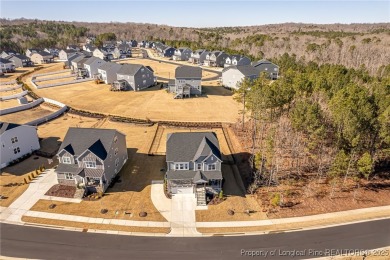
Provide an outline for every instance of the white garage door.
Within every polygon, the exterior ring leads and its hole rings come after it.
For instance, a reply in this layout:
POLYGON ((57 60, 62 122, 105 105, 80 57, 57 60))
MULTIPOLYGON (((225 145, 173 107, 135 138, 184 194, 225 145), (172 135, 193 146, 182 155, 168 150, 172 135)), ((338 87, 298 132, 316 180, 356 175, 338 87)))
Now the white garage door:
POLYGON ((177 194, 192 194, 193 192, 193 187, 191 186, 189 187, 177 187, 177 194))

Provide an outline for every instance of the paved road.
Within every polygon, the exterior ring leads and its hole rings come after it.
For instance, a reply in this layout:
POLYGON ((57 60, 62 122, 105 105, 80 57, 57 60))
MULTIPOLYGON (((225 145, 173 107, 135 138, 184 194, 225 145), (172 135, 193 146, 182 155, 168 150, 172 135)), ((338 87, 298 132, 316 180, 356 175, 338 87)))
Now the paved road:
MULTIPOLYGON (((314 254, 309 254, 309 250, 317 250, 323 254, 325 250, 334 249, 353 249, 364 250, 390 246, 390 219, 386 219, 322 229, 274 234, 250 236, 187 238, 155 237, 139 237, 77 232, 4 224, 0 224, 1 236, 1 254, 5 256, 46 259, 187 259, 254 259, 249 256, 245 257, 241 256, 241 250, 260 250, 265 253, 275 252, 269 250, 276 250, 274 258, 269 256, 265 259, 297 259, 314 258, 314 254), (305 256, 281 256, 291 250, 306 250, 305 256)), ((258 259, 265 257, 254 257, 258 259)))
MULTIPOLYGON (((201 81, 212 81, 217 80, 222 76, 222 72, 220 72, 213 70, 202 67, 203 70, 206 71, 217 74, 216 76, 207 78, 208 79, 204 79, 201 81)), ((146 57, 146 59, 149 59, 157 62, 161 62, 170 64, 177 65, 175 66, 181 65, 181 64, 174 62, 157 59, 153 58, 149 56, 146 50, 142 50, 144 57, 146 57)), ((158 77, 157 76, 158 80, 168 80, 168 78, 158 77)))

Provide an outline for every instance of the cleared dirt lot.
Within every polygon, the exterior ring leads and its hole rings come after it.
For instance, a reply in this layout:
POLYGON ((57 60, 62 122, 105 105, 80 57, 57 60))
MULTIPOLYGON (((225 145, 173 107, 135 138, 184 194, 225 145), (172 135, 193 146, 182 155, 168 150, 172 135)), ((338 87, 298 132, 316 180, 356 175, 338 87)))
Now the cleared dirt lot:
POLYGON ((23 124, 50 114, 54 112, 49 110, 48 110, 41 106, 39 106, 26 110, 18 112, 0 116, 0 121, 7 122, 9 122, 19 124, 23 124))
POLYGON ((24 68, 17 68, 15 72, 13 73, 7 73, 3 75, 5 76, 0 77, 0 84, 6 82, 15 80, 17 77, 26 72, 33 70, 36 67, 26 67, 24 68))
POLYGON ((44 89, 34 90, 38 95, 54 99, 78 109, 89 111, 144 119, 159 120, 186 121, 206 121, 235 122, 239 116, 239 106, 237 102, 233 100, 231 92, 221 87, 215 86, 203 86, 205 96, 178 100, 173 98, 173 94, 165 92, 166 90, 154 87, 138 92, 131 91, 121 92, 115 92, 109 91, 109 86, 105 84, 101 84, 97 85, 93 82, 82 82, 84 83, 73 84, 44 89))

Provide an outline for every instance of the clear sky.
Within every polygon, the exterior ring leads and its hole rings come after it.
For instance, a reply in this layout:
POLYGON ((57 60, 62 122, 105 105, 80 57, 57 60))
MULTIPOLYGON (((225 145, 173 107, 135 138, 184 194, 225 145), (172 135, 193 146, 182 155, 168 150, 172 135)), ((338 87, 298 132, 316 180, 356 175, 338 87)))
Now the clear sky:
POLYGON ((128 0, 116 1, 100 0, 78 1, 74 0, 62 1, 58 0, 44 1, 37 1, 1 0, 1 18, 28 18, 48 20, 98 22, 134 22, 164 24, 174 26, 203 27, 232 26, 257 25, 291 22, 314 23, 318 24, 339 23, 369 23, 390 22, 390 0, 374 1, 333 1, 323 1, 317 0, 295 1, 291 0, 279 1, 222 1, 218 0, 204 1, 157 1, 132 1, 128 0))

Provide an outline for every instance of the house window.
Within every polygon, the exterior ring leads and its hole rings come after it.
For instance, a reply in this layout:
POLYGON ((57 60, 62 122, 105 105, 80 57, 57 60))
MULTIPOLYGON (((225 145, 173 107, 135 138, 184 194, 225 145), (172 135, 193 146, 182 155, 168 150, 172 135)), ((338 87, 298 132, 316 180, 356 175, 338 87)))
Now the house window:
POLYGON ((143 84, 146 84, 146 80, 143 80, 143 84))
POLYGON ((179 164, 175 164, 175 170, 179 170, 179 164))
POLYGON ((202 165, 203 164, 199 163, 197 165, 197 170, 201 170, 202 169, 202 165))
POLYGON ((11 137, 11 142, 14 143, 18 142, 18 138, 17 137, 13 137, 12 139, 11 137))
POLYGON ((64 175, 65 179, 69 180, 73 180, 74 178, 73 174, 69 173, 64 173, 64 175))
POLYGON ((64 156, 63 159, 63 163, 66 164, 71 164, 71 158, 66 156, 64 156))
POLYGON ((115 157, 118 153, 118 148, 115 148, 115 153, 114 151, 115 157))
POLYGON ((117 167, 119 164, 119 159, 118 157, 115 161, 115 166, 117 167))
POLYGON ((216 165, 214 164, 209 164, 207 168, 209 172, 210 171, 216 170, 216 165))
POLYGON ((94 161, 85 161, 85 167, 88 168, 96 168, 96 162, 94 161))
POLYGON ((20 148, 18 147, 16 148, 14 148, 14 154, 16 154, 20 152, 20 148))

